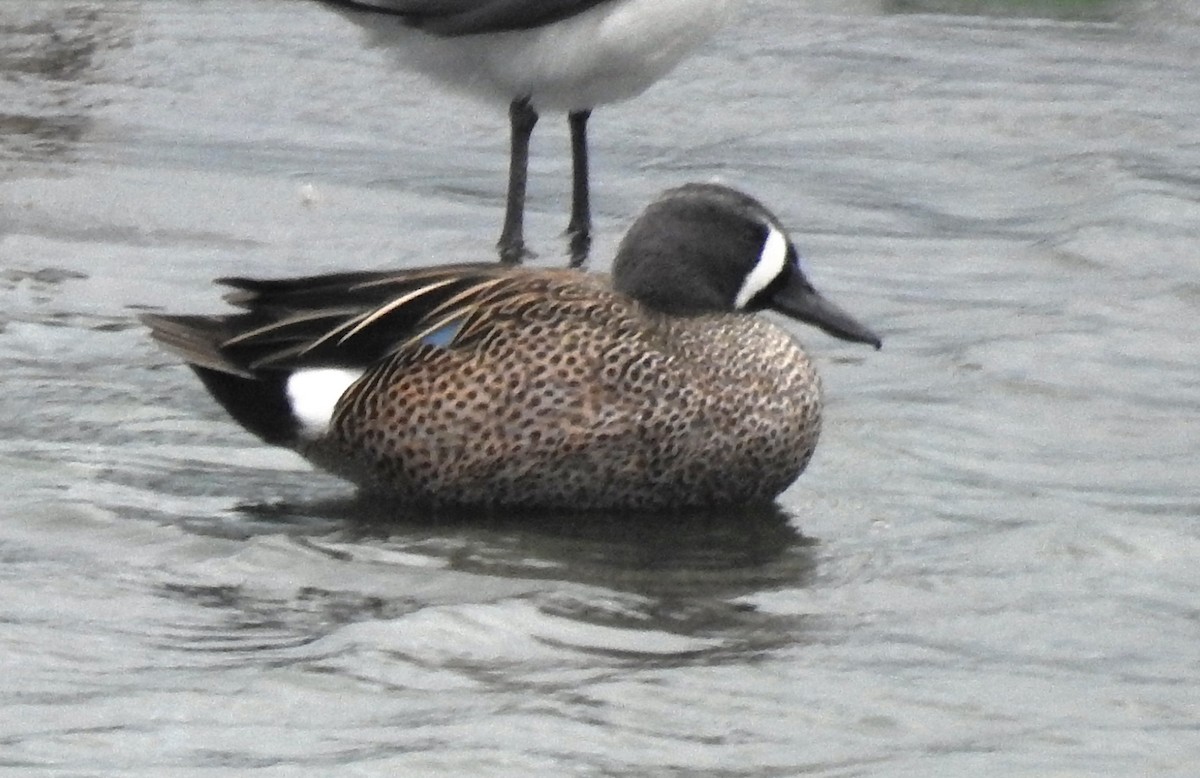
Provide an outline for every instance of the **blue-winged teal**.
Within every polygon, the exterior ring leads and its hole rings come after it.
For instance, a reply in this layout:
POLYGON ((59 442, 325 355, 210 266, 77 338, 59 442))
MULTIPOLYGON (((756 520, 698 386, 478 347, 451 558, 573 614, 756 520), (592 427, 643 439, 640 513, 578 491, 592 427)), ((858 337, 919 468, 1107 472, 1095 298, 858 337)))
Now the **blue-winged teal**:
POLYGON ((754 199, 721 185, 691 184, 668 191, 645 210, 621 242, 610 278, 574 270, 473 264, 268 281, 232 278, 220 282, 236 289, 226 299, 247 311, 224 316, 145 316, 154 338, 184 359, 234 418, 266 442, 293 448, 321 467, 404 504, 579 509, 666 509, 771 501, 803 471, 817 442, 822 410, 819 380, 808 357, 785 331, 753 313, 770 308, 844 339, 880 346, 879 338, 813 290, 779 221, 754 199))
POLYGON ((591 245, 586 126, 592 107, 635 97, 677 65, 694 47, 712 35, 724 22, 735 4, 730 0, 322 0, 367 30, 374 44, 391 48, 402 62, 446 84, 493 99, 510 101, 511 151, 506 216, 499 244, 502 259, 515 262, 524 255, 523 220, 529 141, 540 110, 568 112, 574 170, 571 217, 568 229, 573 259, 579 263, 591 245))

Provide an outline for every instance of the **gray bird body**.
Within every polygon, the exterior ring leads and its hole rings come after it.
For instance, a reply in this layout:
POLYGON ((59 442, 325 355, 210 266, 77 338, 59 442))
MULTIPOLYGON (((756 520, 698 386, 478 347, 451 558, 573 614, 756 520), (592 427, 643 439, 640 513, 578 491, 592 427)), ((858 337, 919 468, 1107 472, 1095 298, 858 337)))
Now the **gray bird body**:
POLYGON ((538 111, 579 111, 637 96, 665 74, 727 22, 734 4, 728 0, 374 0, 321 0, 361 27, 372 45, 388 49, 399 64, 422 73, 447 86, 480 96, 509 102, 524 98, 538 111))
POLYGON ((735 4, 730 0, 320 0, 365 29, 371 44, 389 51, 402 66, 422 73, 455 90, 508 104, 510 121, 510 162, 504 222, 498 246, 502 261, 517 263, 528 254, 524 240, 524 218, 530 139, 541 112, 566 111, 571 135, 572 191, 568 230, 572 265, 579 266, 587 257, 591 242, 591 213, 587 127, 593 107, 635 97, 661 78, 726 22, 735 4))

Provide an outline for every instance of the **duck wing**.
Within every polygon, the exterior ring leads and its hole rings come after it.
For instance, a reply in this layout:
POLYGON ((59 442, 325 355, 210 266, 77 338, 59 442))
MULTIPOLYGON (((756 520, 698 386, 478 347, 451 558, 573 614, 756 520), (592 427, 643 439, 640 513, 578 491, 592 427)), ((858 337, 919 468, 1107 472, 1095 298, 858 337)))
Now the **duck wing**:
POLYGON ((279 280, 224 278, 216 282, 234 289, 224 298, 243 312, 215 316, 146 314, 142 318, 156 341, 192 366, 249 378, 268 372, 324 367, 365 368, 409 346, 427 344, 443 348, 459 347, 486 332, 490 321, 482 309, 494 310, 499 300, 509 307, 567 271, 538 270, 487 264, 464 264, 404 271, 348 273, 279 280), (522 288, 541 278, 526 291, 522 288))

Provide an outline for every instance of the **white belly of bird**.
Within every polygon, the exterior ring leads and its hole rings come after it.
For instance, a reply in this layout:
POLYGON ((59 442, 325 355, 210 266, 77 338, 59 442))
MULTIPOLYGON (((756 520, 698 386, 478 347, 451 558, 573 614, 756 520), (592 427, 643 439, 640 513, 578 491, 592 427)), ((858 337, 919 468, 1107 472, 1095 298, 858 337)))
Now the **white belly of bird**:
POLYGON ((393 47, 402 63, 449 85, 475 94, 505 101, 527 96, 539 110, 579 110, 635 97, 679 63, 691 51, 723 26, 732 10, 732 0, 621 0, 600 5, 572 17, 531 30, 442 38, 402 28, 391 20, 379 20, 370 28, 376 43, 393 47))

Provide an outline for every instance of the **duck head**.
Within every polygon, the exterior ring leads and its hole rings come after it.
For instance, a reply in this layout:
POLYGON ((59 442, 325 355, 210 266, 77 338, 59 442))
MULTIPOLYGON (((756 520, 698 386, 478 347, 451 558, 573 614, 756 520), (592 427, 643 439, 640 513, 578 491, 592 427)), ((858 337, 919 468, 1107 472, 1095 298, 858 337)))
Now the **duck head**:
POLYGON ((881 347, 881 338, 818 292, 807 278, 798 251, 777 218, 755 199, 739 191, 718 184, 688 184, 665 192, 642 213, 623 238, 613 265, 614 288, 663 313, 680 316, 736 312, 753 313, 767 308, 817 327, 836 338, 881 347))

